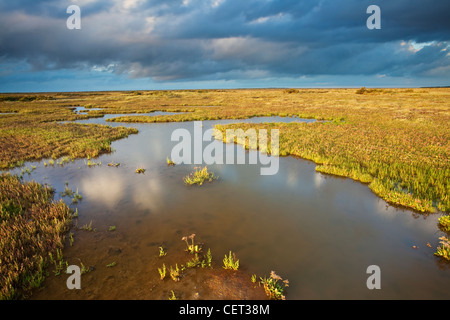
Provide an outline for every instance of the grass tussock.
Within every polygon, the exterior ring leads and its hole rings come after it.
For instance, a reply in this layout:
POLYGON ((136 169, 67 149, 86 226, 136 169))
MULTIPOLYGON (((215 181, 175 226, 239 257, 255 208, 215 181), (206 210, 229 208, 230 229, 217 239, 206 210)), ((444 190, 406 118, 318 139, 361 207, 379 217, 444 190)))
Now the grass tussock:
POLYGON ((183 179, 185 184, 188 185, 201 185, 206 181, 212 182, 214 179, 218 179, 215 177, 213 173, 208 171, 207 166, 203 167, 204 168, 196 167, 194 169, 195 171, 190 174, 183 179))
POLYGON ((7 174, 1 174, 0 180, 0 299, 18 299, 25 298, 30 295, 33 289, 39 287, 43 282, 47 273, 46 268, 50 262, 58 266, 62 265, 62 259, 52 258, 62 256, 61 249, 63 248, 64 236, 69 229, 72 216, 71 211, 63 201, 52 202, 54 190, 35 182, 24 183, 14 176, 7 174))

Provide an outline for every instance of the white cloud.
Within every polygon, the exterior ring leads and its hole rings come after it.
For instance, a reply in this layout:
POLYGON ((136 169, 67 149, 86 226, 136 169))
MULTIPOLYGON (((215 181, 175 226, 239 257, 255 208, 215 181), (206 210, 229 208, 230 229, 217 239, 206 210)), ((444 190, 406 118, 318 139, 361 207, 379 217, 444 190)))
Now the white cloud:
POLYGON ((73 4, 75 4, 81 7, 82 6, 88 5, 99 2, 103 2, 100 0, 72 0, 73 4))
POLYGON ((273 15, 268 16, 260 17, 249 22, 251 24, 262 24, 268 22, 273 22, 282 20, 285 16, 281 11, 279 14, 273 15))
POLYGON ((123 0, 118 2, 121 3, 123 8, 126 10, 134 9, 138 7, 138 6, 144 2, 144 0, 123 0))
POLYGON ((123 188, 124 182, 120 175, 112 173, 108 173, 98 173, 93 176, 88 176, 81 181, 81 193, 101 203, 108 208, 112 208, 122 199, 124 190, 123 188))
POLYGON ((105 66, 98 65, 94 65, 92 68, 93 71, 100 72, 108 72, 110 73, 115 71, 116 64, 109 64, 105 66))
POLYGON ((282 61, 284 59, 295 59, 307 49, 298 45, 290 47, 289 43, 266 41, 260 39, 248 37, 230 37, 228 38, 224 38, 214 39, 208 42, 209 49, 212 51, 211 58, 220 60, 235 59, 240 61, 244 61, 256 63, 266 63, 278 61, 282 61))
POLYGON ((156 17, 152 17, 154 16, 150 17, 146 17, 145 19, 146 23, 145 27, 143 31, 145 33, 152 33, 153 29, 154 30, 156 23, 156 17))
POLYGON ((219 6, 227 0, 212 0, 211 3, 211 7, 215 8, 219 6))

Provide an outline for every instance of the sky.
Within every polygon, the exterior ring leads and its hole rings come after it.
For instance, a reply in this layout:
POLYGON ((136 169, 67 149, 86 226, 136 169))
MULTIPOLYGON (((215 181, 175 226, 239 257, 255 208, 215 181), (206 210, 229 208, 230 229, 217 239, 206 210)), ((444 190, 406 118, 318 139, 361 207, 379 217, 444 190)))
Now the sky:
POLYGON ((326 87, 414 87, 450 85, 450 1, 444 0, 160 0, 0 0, 0 92, 45 92, 68 91, 248 88, 309 88, 326 87), (380 29, 369 29, 366 22, 373 14, 366 9, 372 4, 380 8, 380 29), (73 11, 66 11, 71 4, 80 7, 80 29, 68 28, 67 23, 75 21, 73 11))

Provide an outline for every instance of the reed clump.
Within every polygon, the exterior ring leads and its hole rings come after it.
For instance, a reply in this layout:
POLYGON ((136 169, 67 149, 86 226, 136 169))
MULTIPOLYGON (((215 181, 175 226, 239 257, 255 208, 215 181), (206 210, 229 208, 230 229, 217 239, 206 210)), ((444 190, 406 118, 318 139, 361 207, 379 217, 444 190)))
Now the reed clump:
POLYGON ((206 166, 202 168, 200 167, 195 167, 194 170, 196 170, 189 175, 183 178, 183 180, 186 185, 201 185, 206 181, 212 182, 213 180, 217 179, 212 172, 209 172, 207 166, 206 166))

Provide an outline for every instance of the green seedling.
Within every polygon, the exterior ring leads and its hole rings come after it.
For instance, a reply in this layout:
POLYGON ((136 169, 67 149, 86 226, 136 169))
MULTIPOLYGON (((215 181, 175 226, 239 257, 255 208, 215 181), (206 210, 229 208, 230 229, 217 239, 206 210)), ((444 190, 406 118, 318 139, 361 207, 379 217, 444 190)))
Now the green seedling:
POLYGON ((236 258, 235 254, 230 251, 229 254, 229 256, 225 255, 225 257, 223 260, 224 265, 223 268, 225 269, 238 270, 239 266, 239 259, 236 259, 236 258))
POLYGON ((162 268, 158 268, 158 270, 161 280, 165 280, 164 279, 166 275, 166 269, 167 271, 165 264, 163 264, 162 268))
POLYGON ((167 253, 165 252, 163 247, 159 247, 159 257, 163 257, 167 255, 167 253))
POLYGON ((85 225, 80 228, 81 230, 90 231, 96 231, 96 229, 94 228, 92 228, 92 219, 89 224, 90 225, 85 225))
POLYGON ((178 300, 176 296, 175 295, 174 291, 172 289, 171 292, 172 294, 170 298, 169 296, 169 300, 178 300))
POLYGON ((171 277, 173 281, 177 282, 180 281, 180 271, 177 264, 176 264, 175 268, 172 268, 172 266, 170 266, 170 277, 171 277))
POLYGON ((211 251, 212 250, 208 249, 206 256, 204 260, 202 260, 201 264, 202 268, 207 267, 211 268, 212 266, 212 256, 211 251))
POLYGON ((74 242, 73 233, 70 232, 69 235, 69 242, 70 246, 72 246, 74 242))
POLYGON ((54 272, 56 276, 59 276, 60 275, 62 271, 67 269, 68 265, 67 261, 64 261, 63 255, 61 249, 57 249, 56 252, 56 259, 54 259, 52 253, 49 253, 50 261, 54 264, 55 268, 54 272))
POLYGON ((173 162, 168 156, 166 160, 167 161, 167 165, 170 166, 174 166, 175 164, 174 160, 173 162))
POLYGON ((82 275, 90 272, 91 270, 91 268, 86 268, 84 264, 81 262, 80 261, 81 267, 81 273, 82 275))
POLYGON ((109 165, 107 166, 112 167, 116 167, 120 166, 120 163, 116 163, 112 162, 107 164, 109 165))

